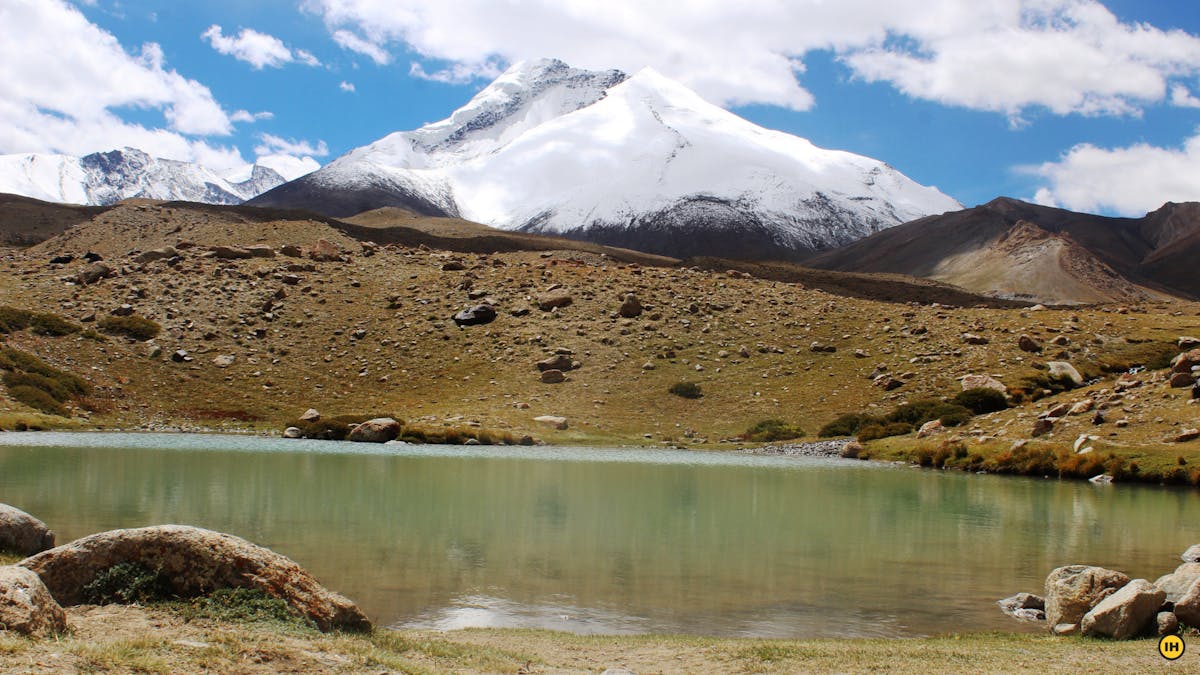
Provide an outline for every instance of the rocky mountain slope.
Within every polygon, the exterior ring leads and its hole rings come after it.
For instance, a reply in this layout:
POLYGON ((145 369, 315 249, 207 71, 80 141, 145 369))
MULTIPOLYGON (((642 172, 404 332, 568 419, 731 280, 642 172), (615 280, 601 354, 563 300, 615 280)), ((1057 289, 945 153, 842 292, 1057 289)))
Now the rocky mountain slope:
POLYGON ((824 269, 905 274, 940 280, 977 293, 1048 303, 1133 302, 1170 295, 1191 298, 1200 297, 1200 279, 1194 273, 1195 260, 1200 260, 1200 203, 1168 204, 1140 219, 1101 217, 1031 204, 1001 197, 985 205, 910 222, 809 259, 804 264, 824 269))
POLYGON ((457 216, 501 229, 551 233, 679 257, 706 255, 747 258, 795 258, 842 244, 917 217, 959 209, 961 205, 933 188, 920 186, 879 160, 818 148, 805 139, 759 127, 701 99, 696 93, 648 68, 629 77, 618 71, 585 71, 551 59, 518 63, 446 120, 389 136, 341 156, 322 169, 256 197, 251 204, 307 208, 340 218, 387 206, 403 207, 420 214, 457 216))
POLYGON ((249 176, 239 181, 232 181, 198 164, 152 157, 141 150, 125 148, 81 157, 39 154, 0 155, 0 193, 10 193, 58 203, 94 205, 110 205, 124 199, 135 198, 188 201, 217 204, 238 204, 285 182, 283 177, 268 167, 256 165, 249 176))

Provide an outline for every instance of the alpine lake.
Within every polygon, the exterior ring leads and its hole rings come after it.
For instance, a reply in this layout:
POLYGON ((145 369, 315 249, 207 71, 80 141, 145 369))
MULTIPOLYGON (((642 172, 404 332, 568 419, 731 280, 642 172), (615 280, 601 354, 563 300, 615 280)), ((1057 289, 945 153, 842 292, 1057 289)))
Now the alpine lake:
POLYGON ((228 435, 40 432, 0 434, 0 501, 33 513, 57 532, 59 543, 106 530, 177 522, 234 534, 291 557, 329 587, 353 599, 380 626, 416 628, 529 627, 602 634, 660 633, 766 637, 912 637, 956 631, 1038 631, 1003 615, 994 601, 1022 590, 1039 593, 1045 576, 1053 567, 1074 563, 1102 565, 1152 580, 1174 569, 1181 551, 1200 540, 1200 492, 1194 490, 963 474, 860 461, 653 449, 375 445, 228 435))

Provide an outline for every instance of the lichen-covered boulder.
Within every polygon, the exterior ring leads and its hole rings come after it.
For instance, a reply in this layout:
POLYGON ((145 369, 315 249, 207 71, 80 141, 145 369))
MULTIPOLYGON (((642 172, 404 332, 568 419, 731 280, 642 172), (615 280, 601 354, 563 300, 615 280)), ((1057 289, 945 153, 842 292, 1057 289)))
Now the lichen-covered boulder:
POLYGON ((53 547, 55 543, 55 534, 39 519, 15 507, 0 502, 0 550, 26 556, 41 552, 53 547))
POLYGON ((1101 601, 1129 582, 1129 577, 1123 573, 1099 567, 1080 565, 1070 565, 1055 569, 1048 576, 1045 583, 1045 608, 1047 624, 1052 627, 1061 624, 1078 624, 1087 613, 1101 601))
POLYGON ((0 631, 10 631, 29 636, 50 636, 64 632, 67 626, 65 614, 37 574, 23 567, 3 565, 0 569, 0 631))
POLYGON ((235 536, 194 527, 177 525, 163 525, 143 528, 115 530, 91 535, 24 560, 19 565, 36 573, 60 605, 69 606, 83 603, 83 589, 101 572, 120 563, 135 563, 159 572, 175 594, 181 597, 196 597, 221 588, 253 588, 283 600, 300 614, 310 619, 322 630, 337 628, 368 630, 372 624, 352 601, 323 587, 301 566, 284 556, 235 536))
POLYGON ((1084 616, 1081 622, 1081 628, 1084 636, 1103 637, 1120 640, 1127 639, 1149 632, 1165 599, 1165 593, 1145 579, 1135 579, 1101 601, 1084 616))

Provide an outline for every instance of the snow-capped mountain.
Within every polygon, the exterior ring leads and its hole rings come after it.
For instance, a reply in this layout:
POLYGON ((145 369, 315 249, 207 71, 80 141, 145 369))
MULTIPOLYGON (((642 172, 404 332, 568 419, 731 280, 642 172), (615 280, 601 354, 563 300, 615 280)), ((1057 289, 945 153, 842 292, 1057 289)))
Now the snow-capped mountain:
POLYGON ((239 204, 286 181, 278 172, 257 164, 244 180, 234 182, 198 164, 153 157, 137 149, 125 148, 81 157, 46 154, 0 155, 0 192, 24 195, 46 201, 81 204, 106 205, 134 197, 167 200, 177 200, 219 204, 239 204))
POLYGON ((580 71, 554 59, 518 63, 447 119, 412 131, 396 133, 343 155, 320 170, 256 197, 251 204, 308 208, 340 217, 383 206, 401 206, 429 215, 454 215, 500 228, 545 232, 674 255, 715 254, 748 257, 800 257, 814 250, 830 248, 921 216, 961 209, 961 205, 934 188, 921 186, 882 162, 850 153, 820 149, 803 138, 762 128, 708 102, 684 86, 648 68, 628 77, 619 71, 580 71))

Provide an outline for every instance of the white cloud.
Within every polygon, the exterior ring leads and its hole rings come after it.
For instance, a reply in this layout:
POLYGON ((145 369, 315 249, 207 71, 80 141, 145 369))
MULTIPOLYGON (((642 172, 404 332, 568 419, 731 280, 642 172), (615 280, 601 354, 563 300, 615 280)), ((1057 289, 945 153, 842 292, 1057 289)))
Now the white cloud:
POLYGON ((1177 84, 1171 87, 1171 104, 1179 107, 1196 108, 1200 108, 1200 99, 1192 95, 1186 86, 1177 84))
POLYGON ((339 82, 339 89, 344 92, 353 93, 357 90, 354 84, 346 81, 339 82))
POLYGON ((277 37, 250 29, 244 28, 234 37, 224 35, 221 25, 213 24, 200 36, 205 40, 218 52, 248 63, 254 68, 260 70, 266 67, 278 68, 289 63, 298 61, 310 66, 320 65, 319 60, 309 52, 302 50, 293 51, 277 37))
POLYGON ((207 145, 188 136, 228 135, 232 130, 232 121, 206 86, 166 68, 160 45, 147 42, 136 55, 126 51, 113 35, 90 23, 76 8, 60 0, 7 0, 0 4, 0 143, 0 153, 29 152, 54 152, 78 155, 131 145, 162 157, 191 161, 207 145), (117 111, 130 108, 162 111, 164 128, 150 128, 123 120, 117 111))
POLYGON ((233 122, 252 123, 262 120, 270 120, 274 118, 274 113, 267 111, 263 111, 255 113, 251 113, 245 110, 237 110, 229 117, 233 122))
POLYGON ((428 73, 420 62, 414 62, 410 64, 409 75, 415 78, 451 84, 465 84, 480 78, 493 79, 499 76, 503 71, 500 63, 495 60, 491 60, 486 63, 477 65, 457 64, 428 73))
POLYGON ((278 155, 262 155, 257 157, 256 163, 274 170, 287 180, 293 180, 320 168, 321 164, 311 157, 297 157, 289 155, 276 154, 278 155))
POLYGON ((370 57, 377 65, 385 65, 391 62, 391 55, 379 44, 363 38, 348 30, 337 30, 332 33, 333 39, 337 44, 346 49, 370 57))
POLYGON ((260 145, 255 148, 256 154, 261 155, 281 154, 294 155, 325 156, 329 154, 328 147, 324 141, 319 141, 315 147, 309 141, 290 139, 284 139, 278 136, 264 133, 259 135, 260 145))
POLYGON ((1138 144, 1122 148, 1105 149, 1089 144, 1076 145, 1057 161, 1023 169, 1043 178, 1049 184, 1037 191, 1035 201, 1042 204, 1089 212, 1108 212, 1129 216, 1139 216, 1157 208, 1168 201, 1200 201, 1200 131, 1177 149, 1138 144))
POLYGON ((815 50, 832 50, 858 78, 889 83, 910 96, 968 108, 1001 112, 1019 120, 1022 110, 1041 107, 1058 114, 1136 114, 1144 105, 1162 101, 1172 80, 1200 74, 1200 38, 1186 33, 1121 22, 1097 0, 838 0, 804 0, 725 3, 703 0, 651 3, 634 0, 587 0, 498 3, 487 0, 305 0, 304 8, 322 15, 336 42, 383 64, 390 61, 389 45, 400 44, 426 58, 452 64, 431 74, 418 64, 412 74, 452 82, 489 77, 497 62, 551 56, 581 67, 637 69, 648 64, 721 104, 764 103, 808 110, 815 101, 802 84, 804 56, 815 50))

